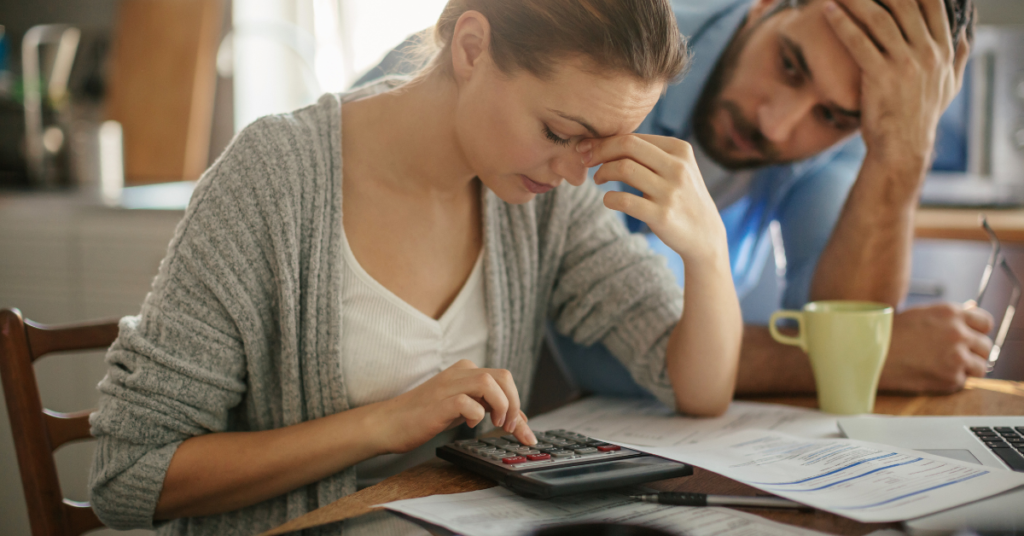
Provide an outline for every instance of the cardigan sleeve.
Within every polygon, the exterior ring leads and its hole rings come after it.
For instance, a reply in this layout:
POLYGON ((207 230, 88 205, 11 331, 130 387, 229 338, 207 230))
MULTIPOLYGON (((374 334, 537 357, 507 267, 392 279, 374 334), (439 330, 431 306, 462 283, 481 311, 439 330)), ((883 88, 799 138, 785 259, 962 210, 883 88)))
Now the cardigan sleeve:
POLYGON ((628 369, 635 381, 670 407, 675 407, 675 399, 665 365, 665 357, 669 335, 681 317, 683 302, 682 292, 663 258, 650 250, 642 236, 629 234, 615 212, 604 206, 602 192, 588 180, 582 187, 565 187, 552 212, 567 215, 563 221, 555 214, 551 223, 565 227, 563 255, 556 280, 549 313, 558 332, 585 346, 601 343, 628 369))
POLYGON ((232 429, 232 412, 247 392, 247 359, 268 353, 274 327, 276 255, 270 237, 285 218, 281 206, 268 207, 265 200, 274 196, 282 204, 290 197, 267 163, 273 159, 267 119, 248 126, 200 180, 139 315, 121 320, 119 336, 106 355, 107 373, 98 387, 101 394, 98 410, 90 416, 91 432, 98 440, 90 481, 92 507, 103 522, 114 529, 150 528, 168 466, 179 444, 190 437, 232 429))

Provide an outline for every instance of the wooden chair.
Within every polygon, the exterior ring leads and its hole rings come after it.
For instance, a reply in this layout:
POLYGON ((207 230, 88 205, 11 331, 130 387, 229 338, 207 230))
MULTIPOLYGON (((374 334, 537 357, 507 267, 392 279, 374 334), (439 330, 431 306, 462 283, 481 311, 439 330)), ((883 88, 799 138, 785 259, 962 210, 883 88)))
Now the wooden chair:
POLYGON ((118 334, 117 321, 109 321, 57 326, 47 326, 24 320, 18 309, 2 309, 0 313, 0 370, 33 536, 75 536, 103 526, 89 504, 65 499, 61 491, 53 454, 57 448, 66 443, 91 437, 88 420, 89 410, 66 414, 43 409, 32 362, 49 353, 62 351, 104 349, 110 346, 118 334))

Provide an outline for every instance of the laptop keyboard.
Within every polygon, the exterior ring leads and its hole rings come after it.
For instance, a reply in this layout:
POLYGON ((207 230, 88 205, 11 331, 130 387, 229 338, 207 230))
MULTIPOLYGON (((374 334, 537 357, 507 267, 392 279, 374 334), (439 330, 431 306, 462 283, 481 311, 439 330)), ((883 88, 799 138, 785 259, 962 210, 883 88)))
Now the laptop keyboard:
POLYGON ((1024 427, 971 427, 970 429, 988 448, 1008 465, 1013 471, 1024 472, 1024 427))

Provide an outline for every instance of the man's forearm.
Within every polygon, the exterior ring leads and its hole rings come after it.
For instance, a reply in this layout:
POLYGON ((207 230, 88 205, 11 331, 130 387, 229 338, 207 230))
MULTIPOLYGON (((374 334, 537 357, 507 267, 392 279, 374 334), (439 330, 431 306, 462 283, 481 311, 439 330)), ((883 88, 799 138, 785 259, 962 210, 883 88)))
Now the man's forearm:
POLYGON ((767 328, 763 326, 745 325, 744 329, 736 387, 736 395, 750 396, 767 395, 803 394, 815 392, 815 383, 808 358, 805 353, 796 347, 777 343, 771 337, 767 328))
POLYGON ((848 198, 832 236, 819 261, 812 284, 810 295, 812 300, 831 299, 852 299, 876 301, 896 305, 903 299, 909 284, 910 264, 915 209, 926 166, 918 159, 908 157, 899 165, 885 164, 883 159, 869 153, 848 198))

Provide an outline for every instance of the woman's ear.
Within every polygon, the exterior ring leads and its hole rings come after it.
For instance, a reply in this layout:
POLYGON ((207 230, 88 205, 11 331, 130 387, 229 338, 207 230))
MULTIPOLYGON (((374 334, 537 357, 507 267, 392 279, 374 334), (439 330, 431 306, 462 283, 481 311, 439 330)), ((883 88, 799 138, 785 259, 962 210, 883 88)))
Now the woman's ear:
POLYGON ((478 69, 482 59, 489 55, 490 27, 488 20, 480 12, 471 10, 463 13, 458 20, 455 26, 451 43, 452 62, 453 70, 456 80, 460 82, 467 80, 471 77, 474 71, 478 69))

